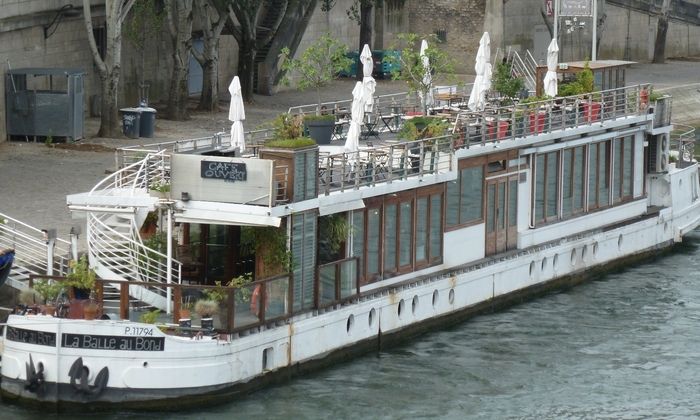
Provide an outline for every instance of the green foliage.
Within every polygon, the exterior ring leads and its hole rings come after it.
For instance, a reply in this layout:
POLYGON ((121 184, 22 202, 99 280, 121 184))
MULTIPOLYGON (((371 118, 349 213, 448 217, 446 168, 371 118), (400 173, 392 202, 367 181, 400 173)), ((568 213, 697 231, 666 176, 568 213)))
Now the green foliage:
POLYGON ((319 237, 319 247, 324 246, 329 254, 336 254, 340 251, 341 244, 347 240, 348 235, 351 230, 351 226, 346 217, 340 213, 333 214, 319 217, 318 221, 319 237))
MULTIPOLYGON (((420 53, 421 39, 417 34, 410 33, 397 35, 398 39, 404 44, 404 49, 397 55, 391 54, 386 56, 385 60, 392 65, 400 65, 391 69, 392 80, 402 80, 407 83, 409 93, 419 92, 424 99, 428 92, 436 85, 446 81, 452 83, 460 83, 455 75, 455 68, 458 64, 456 60, 449 58, 449 54, 435 47, 438 43, 438 38, 434 33, 425 37, 428 44, 425 54, 429 60, 429 67, 425 67, 420 53), (426 83, 426 76, 429 72, 431 76, 430 82, 426 83)), ((397 50, 397 46, 392 46, 389 50, 397 50)), ((426 106, 422 103, 424 113, 426 106)))
POLYGON ((170 185, 164 182, 155 182, 150 186, 150 190, 159 192, 164 193, 170 192, 170 185))
POLYGON ((157 0, 136 0, 132 7, 129 17, 122 22, 122 33, 129 39, 134 49, 143 54, 145 43, 151 39, 155 39, 161 30, 163 22, 167 14, 167 7, 169 2, 165 2, 166 8, 159 8, 157 0))
POLYGON ((269 147, 292 148, 297 148, 315 145, 316 141, 310 138, 303 137, 299 137, 300 138, 278 140, 266 143, 265 146, 269 147))
POLYGON ((148 248, 147 254, 150 259, 156 259, 161 258, 161 256, 152 251, 156 251, 161 254, 167 254, 167 232, 161 231, 157 231, 143 241, 144 246, 148 248))
POLYGON ((95 270, 89 266, 87 256, 83 255, 78 262, 71 260, 70 265, 71 271, 67 276, 67 284, 75 288, 86 290, 91 290, 94 288, 96 275, 95 270))
POLYGON ((43 297, 46 302, 54 302, 58 296, 64 289, 64 285, 60 282, 53 282, 47 279, 40 279, 34 282, 34 289, 43 297))
POLYGON ((48 134, 46 138, 45 143, 46 147, 51 147, 52 145, 52 130, 49 130, 48 134))
POLYGON ((520 76, 515 76, 512 71, 512 63, 508 62, 504 63, 500 61, 496 61, 496 71, 492 79, 492 89, 499 92, 507 98, 505 102, 508 104, 513 102, 513 100, 525 86, 524 79, 520 76))
POLYGON ((160 309, 156 309, 158 310, 151 311, 140 315, 139 318, 139 322, 143 323, 154 324, 155 324, 158 318, 161 311, 160 309))
POLYGON ((319 115, 321 116, 314 114, 308 114, 303 116, 303 121, 307 122, 312 121, 334 121, 335 119, 335 115, 329 114, 331 115, 319 115))
POLYGON ((287 113, 281 113, 283 114, 278 114, 276 120, 271 123, 274 128, 274 138, 280 140, 301 138, 303 135, 303 125, 300 116, 287 113))
POLYGON ((440 118, 428 117, 417 117, 406 120, 403 126, 399 131, 397 135, 397 140, 412 141, 427 138, 432 138, 444 136, 448 131, 450 127, 449 123, 440 118))
MULTIPOLYGON (((325 31, 324 36, 320 37, 316 44, 308 47, 302 54, 299 59, 290 59, 291 52, 288 47, 282 48, 281 58, 286 57, 281 67, 281 71, 295 73, 299 78, 295 86, 300 90, 316 88, 318 97, 317 115, 321 115, 321 109, 320 90, 338 76, 340 72, 349 70, 353 60, 345 56, 348 50, 346 45, 339 46, 339 41, 331 37, 331 31, 325 31)), ((291 83, 285 75, 281 80, 286 86, 291 83)))
MULTIPOLYGON (((234 294, 234 298, 236 303, 246 302, 250 300, 252 293, 249 289, 242 287, 253 281, 252 273, 248 273, 235 277, 224 286, 235 289, 234 294)), ((210 301, 226 303, 228 298, 228 291, 224 289, 209 289, 205 291, 205 293, 210 301)), ((215 286, 222 287, 221 281, 215 281, 215 286)))
POLYGON ((265 272, 274 272, 276 268, 282 267, 286 271, 292 270, 291 253, 287 248, 287 237, 285 228, 281 227, 278 228, 269 226, 265 227, 253 227, 243 226, 241 229, 241 243, 252 243, 254 251, 261 259, 265 267, 265 272))
POLYGON ((192 310, 194 306, 193 297, 194 296, 183 296, 181 304, 181 309, 186 310, 192 310))
POLYGON ((589 59, 586 59, 585 64, 583 69, 575 74, 575 80, 571 82, 560 85, 558 91, 559 96, 573 96, 594 92, 594 76, 589 66, 589 59))

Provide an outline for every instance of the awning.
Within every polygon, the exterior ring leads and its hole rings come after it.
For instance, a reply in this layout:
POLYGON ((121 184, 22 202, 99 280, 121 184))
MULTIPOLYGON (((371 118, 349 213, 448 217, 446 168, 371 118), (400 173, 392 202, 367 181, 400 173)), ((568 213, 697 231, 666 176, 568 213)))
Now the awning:
POLYGON ((281 222, 281 218, 264 214, 246 213, 236 212, 199 209, 186 209, 182 212, 175 212, 173 215, 175 222, 209 224, 247 226, 268 226, 279 227, 281 222))

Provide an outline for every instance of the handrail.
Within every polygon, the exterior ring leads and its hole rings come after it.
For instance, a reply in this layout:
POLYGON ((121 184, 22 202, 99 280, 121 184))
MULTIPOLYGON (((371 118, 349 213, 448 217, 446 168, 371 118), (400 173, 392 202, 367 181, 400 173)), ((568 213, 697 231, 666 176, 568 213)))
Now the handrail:
POLYGON ((315 304, 316 308, 321 308, 330 306, 357 298, 360 293, 359 274, 359 257, 351 257, 345 259, 318 266, 315 285, 315 304))
MULTIPOLYGON (((13 272, 22 267, 31 271, 41 271, 48 272, 48 257, 47 242, 44 238, 43 231, 0 212, 0 219, 4 219, 6 223, 0 223, 0 248, 12 248, 16 250, 13 272)), ((71 243, 56 237, 54 244, 52 269, 60 274, 67 274, 72 253, 71 243)))
POLYGON ((695 145, 695 129, 694 127, 682 124, 674 124, 674 129, 678 130, 679 128, 685 130, 680 133, 671 133, 670 150, 678 150, 679 154, 679 161, 680 167, 684 167, 684 163, 692 162, 695 155, 694 153, 695 145))

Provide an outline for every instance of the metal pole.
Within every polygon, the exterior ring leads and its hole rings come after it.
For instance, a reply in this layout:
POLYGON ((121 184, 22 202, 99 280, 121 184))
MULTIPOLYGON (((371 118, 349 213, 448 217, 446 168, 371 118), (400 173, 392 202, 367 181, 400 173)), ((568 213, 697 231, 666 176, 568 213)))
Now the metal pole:
MULTIPOLYGON (((166 277, 168 285, 172 283, 172 210, 169 205, 167 208, 167 273, 166 277)), ((171 308, 172 290, 169 286, 167 289, 166 308, 166 313, 171 315, 171 308)))
POLYGON ((55 238, 50 238, 52 239, 48 239, 46 243, 47 247, 47 276, 53 276, 53 269, 55 238))
MULTIPOLYGON (((559 9, 559 0, 553 0, 554 6, 554 17, 553 32, 553 36, 557 41, 557 45, 560 45, 558 37, 558 31, 559 9)), ((557 51, 557 62, 559 62, 559 51, 557 51)))
POLYGON ((597 0, 592 0, 593 4, 593 18, 592 27, 593 25, 592 32, 592 54, 591 61, 596 61, 597 59, 596 43, 597 37, 597 0))

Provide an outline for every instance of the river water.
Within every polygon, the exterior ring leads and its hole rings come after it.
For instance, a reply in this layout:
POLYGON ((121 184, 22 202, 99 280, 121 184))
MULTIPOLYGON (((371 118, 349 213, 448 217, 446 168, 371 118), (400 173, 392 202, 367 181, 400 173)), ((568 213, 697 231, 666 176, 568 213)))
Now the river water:
MULTIPOLYGON (((206 419, 461 419, 465 418, 506 419, 678 419, 700 417, 700 233, 692 232, 665 257, 602 277, 558 293, 550 294, 497 313, 478 317, 445 330, 429 333, 382 352, 369 354, 339 365, 256 392, 236 402, 195 412, 163 413, 115 413, 99 415, 100 419, 156 420, 163 419, 201 420, 206 419)), ((4 404, 0 409, 0 420, 47 419, 44 414, 4 404)), ((48 416, 57 419, 94 419, 95 415, 83 416, 48 416)))

